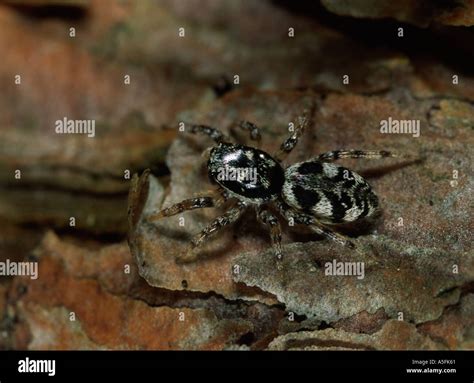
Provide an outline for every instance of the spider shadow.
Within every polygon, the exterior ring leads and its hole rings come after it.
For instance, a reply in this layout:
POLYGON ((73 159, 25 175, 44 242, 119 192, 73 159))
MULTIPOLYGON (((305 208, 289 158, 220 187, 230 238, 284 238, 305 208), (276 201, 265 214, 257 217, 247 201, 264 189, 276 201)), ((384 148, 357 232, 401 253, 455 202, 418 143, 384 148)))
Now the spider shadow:
POLYGON ((192 234, 184 230, 184 228, 178 229, 180 228, 173 228, 158 224, 156 222, 152 223, 148 223, 149 227, 153 232, 156 237, 163 237, 171 239, 176 241, 183 242, 189 242, 192 236, 192 234))
MULTIPOLYGON (((238 222, 243 219, 248 219, 247 214, 250 212, 246 212, 237 222, 219 231, 218 236, 227 238, 226 240, 217 245, 215 241, 216 237, 212 237, 196 250, 196 259, 186 262, 176 261, 179 263, 192 263, 208 259, 222 257, 234 248, 235 244, 234 239, 238 237, 238 231, 241 226, 238 222), (212 249, 207 248, 212 246, 212 249)), ((146 223, 153 232, 154 236, 179 242, 178 246, 182 246, 186 252, 190 248, 190 244, 193 237, 201 231, 210 221, 208 222, 202 222, 196 230, 191 232, 186 230, 184 227, 176 228, 154 223, 146 223)), ((223 211, 216 212, 216 217, 222 214, 224 212, 223 211)))
POLYGON ((406 160, 394 164, 379 166, 362 170, 357 172, 363 177, 369 179, 377 179, 382 177, 385 175, 412 165, 419 164, 423 163, 425 161, 425 157, 421 158, 406 160))
MULTIPOLYGON (((209 259, 217 259, 226 255, 230 251, 231 251, 233 246, 233 242, 232 240, 226 241, 222 245, 212 249, 206 249, 204 244, 203 249, 196 250, 196 259, 190 262, 191 263, 202 261, 209 259)), ((208 244, 210 245, 212 242, 211 240, 208 244)), ((228 231, 232 230, 229 227, 228 231)))

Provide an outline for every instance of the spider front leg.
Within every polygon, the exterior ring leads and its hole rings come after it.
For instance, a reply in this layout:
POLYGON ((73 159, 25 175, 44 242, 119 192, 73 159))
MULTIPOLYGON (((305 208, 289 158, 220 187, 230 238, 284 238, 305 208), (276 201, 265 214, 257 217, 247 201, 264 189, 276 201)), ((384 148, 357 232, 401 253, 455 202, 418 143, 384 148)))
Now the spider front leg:
POLYGON ((296 127, 293 133, 281 144, 280 149, 274 156, 275 159, 281 162, 287 157, 290 152, 294 149, 308 124, 308 114, 306 111, 303 116, 304 117, 299 117, 298 125, 296 127))
POLYGON ((177 259, 182 262, 189 262, 195 260, 197 257, 196 252, 197 248, 201 246, 213 235, 225 227, 235 222, 242 214, 247 206, 247 204, 243 202, 238 202, 235 206, 222 215, 213 220, 212 222, 199 233, 195 235, 191 242, 191 249, 187 253, 187 254, 177 259))
POLYGON ((230 141, 226 135, 224 133, 217 129, 206 125, 186 124, 185 125, 185 131, 194 134, 203 134, 208 136, 212 139, 217 143, 225 142, 229 142, 230 141))
POLYGON ((161 210, 157 212, 150 213, 147 217, 148 222, 155 221, 165 217, 169 217, 183 212, 192 210, 197 209, 211 207, 218 207, 222 205, 228 198, 228 193, 222 189, 220 192, 220 196, 208 196, 196 197, 184 200, 169 207, 161 210))
POLYGON ((278 260, 282 260, 282 253, 281 240, 282 236, 281 231, 281 227, 277 217, 265 207, 258 207, 257 212, 257 216, 260 222, 264 224, 270 231, 270 234, 273 248, 276 256, 278 260))
POLYGON ((400 156, 396 153, 388 151, 364 150, 337 150, 333 151, 327 152, 318 156, 319 161, 328 162, 346 158, 363 158, 376 159, 388 157, 396 157, 400 156))
POLYGON ((261 135, 260 130, 256 125, 251 122, 247 121, 241 121, 233 126, 237 127, 248 132, 251 140, 256 142, 258 147, 260 147, 261 141, 261 135))

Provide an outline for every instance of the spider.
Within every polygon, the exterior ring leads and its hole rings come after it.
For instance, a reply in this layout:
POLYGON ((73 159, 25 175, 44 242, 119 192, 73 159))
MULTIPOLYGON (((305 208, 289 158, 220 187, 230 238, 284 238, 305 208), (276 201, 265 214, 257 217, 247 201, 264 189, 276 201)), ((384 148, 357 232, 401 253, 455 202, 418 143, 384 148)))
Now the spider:
MULTIPOLYGON (((397 157, 395 153, 387 151, 363 150, 337 150, 324 153, 311 159, 284 167, 282 163, 290 152, 294 149, 308 124, 308 115, 306 111, 298 120, 298 124, 282 144, 278 152, 272 155, 255 147, 234 143, 219 130, 205 125, 186 125, 186 131, 195 134, 204 134, 213 139, 217 145, 207 150, 208 155, 207 170, 211 182, 218 185, 218 189, 210 195, 186 199, 162 210, 149 215, 147 220, 152 221, 171 216, 194 209, 222 206, 229 199, 237 200, 225 213, 215 219, 199 233, 192 238, 190 251, 179 260, 190 261, 196 259, 195 250, 223 228, 237 221, 244 211, 250 207, 255 209, 258 220, 269 230, 274 253, 279 261, 282 257, 281 228, 279 220, 269 207, 273 206, 291 225, 298 224, 307 226, 313 231, 351 249, 355 249, 355 244, 329 226, 336 224, 354 222, 374 215, 378 210, 378 198, 366 180, 357 173, 332 162, 339 159, 350 158, 372 158, 397 157)), ((261 137, 259 128, 251 122, 242 121, 235 125, 248 133, 251 139, 260 147, 261 137)))

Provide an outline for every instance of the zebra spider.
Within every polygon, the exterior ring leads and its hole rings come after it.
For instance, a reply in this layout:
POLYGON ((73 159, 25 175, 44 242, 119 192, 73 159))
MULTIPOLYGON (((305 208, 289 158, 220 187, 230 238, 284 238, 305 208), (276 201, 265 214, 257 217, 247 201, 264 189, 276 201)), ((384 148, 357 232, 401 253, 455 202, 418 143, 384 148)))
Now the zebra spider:
MULTIPOLYGON (((257 148, 234 143, 219 130, 205 125, 189 125, 186 130, 191 133, 207 135, 218 144, 208 150, 207 170, 211 182, 218 185, 218 189, 210 195, 187 199, 148 216, 148 220, 152 221, 178 214, 188 210, 220 206, 226 201, 232 199, 237 201, 225 213, 214 220, 198 234, 193 237, 190 251, 179 260, 190 261, 196 258, 195 250, 211 236, 226 226, 235 222, 248 207, 254 207, 258 220, 269 229, 274 252, 278 259, 282 258, 281 237, 281 228, 279 220, 269 207, 276 208, 280 215, 292 224, 306 225, 314 232, 350 248, 355 248, 354 244, 347 238, 331 229, 330 225, 357 221, 374 215, 378 208, 378 199, 365 179, 359 174, 331 162, 342 158, 372 158, 395 157, 394 153, 385 151, 339 150, 327 152, 303 162, 297 163, 284 168, 281 163, 297 144, 308 123, 306 112, 292 133, 281 145, 280 150, 273 156, 257 148)), ((258 127, 251 122, 243 121, 236 126, 249 133, 251 140, 260 143, 261 135, 258 127)))

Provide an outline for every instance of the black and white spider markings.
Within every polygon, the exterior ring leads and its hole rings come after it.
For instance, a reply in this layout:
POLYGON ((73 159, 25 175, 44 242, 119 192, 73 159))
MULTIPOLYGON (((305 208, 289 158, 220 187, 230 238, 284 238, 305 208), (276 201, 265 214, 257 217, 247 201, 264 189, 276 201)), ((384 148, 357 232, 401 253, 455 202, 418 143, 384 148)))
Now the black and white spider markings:
MULTIPOLYGON (((386 151, 340 150, 327 152, 303 162, 297 163, 284 168, 281 163, 297 144, 308 123, 308 118, 306 112, 292 133, 282 144, 279 151, 272 155, 254 147, 233 143, 220 131, 212 127, 201 125, 188 125, 186 130, 191 133, 208 135, 218 144, 210 149, 207 167, 210 180, 219 186, 214 195, 197 197, 184 200, 149 216, 149 221, 171 216, 193 209, 221 206, 226 200, 233 199, 237 201, 225 213, 214 220, 191 240, 191 250, 180 260, 187 261, 195 259, 195 250, 211 236, 226 226, 235 222, 247 208, 253 207, 260 222, 269 229, 274 251, 278 259, 282 258, 281 237, 281 228, 278 218, 269 207, 273 205, 290 224, 299 224, 308 226, 315 232, 350 248, 355 248, 354 244, 346 237, 328 227, 332 224, 354 222, 374 215, 378 208, 378 199, 365 179, 357 173, 331 162, 342 158, 372 158, 395 157, 394 153, 386 151), (223 168, 227 170, 226 174, 238 174, 237 170, 256 169, 256 178, 251 180, 243 176, 223 179, 221 176, 223 168)), ((259 128, 251 122, 243 121, 236 125, 249 133, 251 140, 260 143, 261 137, 259 128)))

